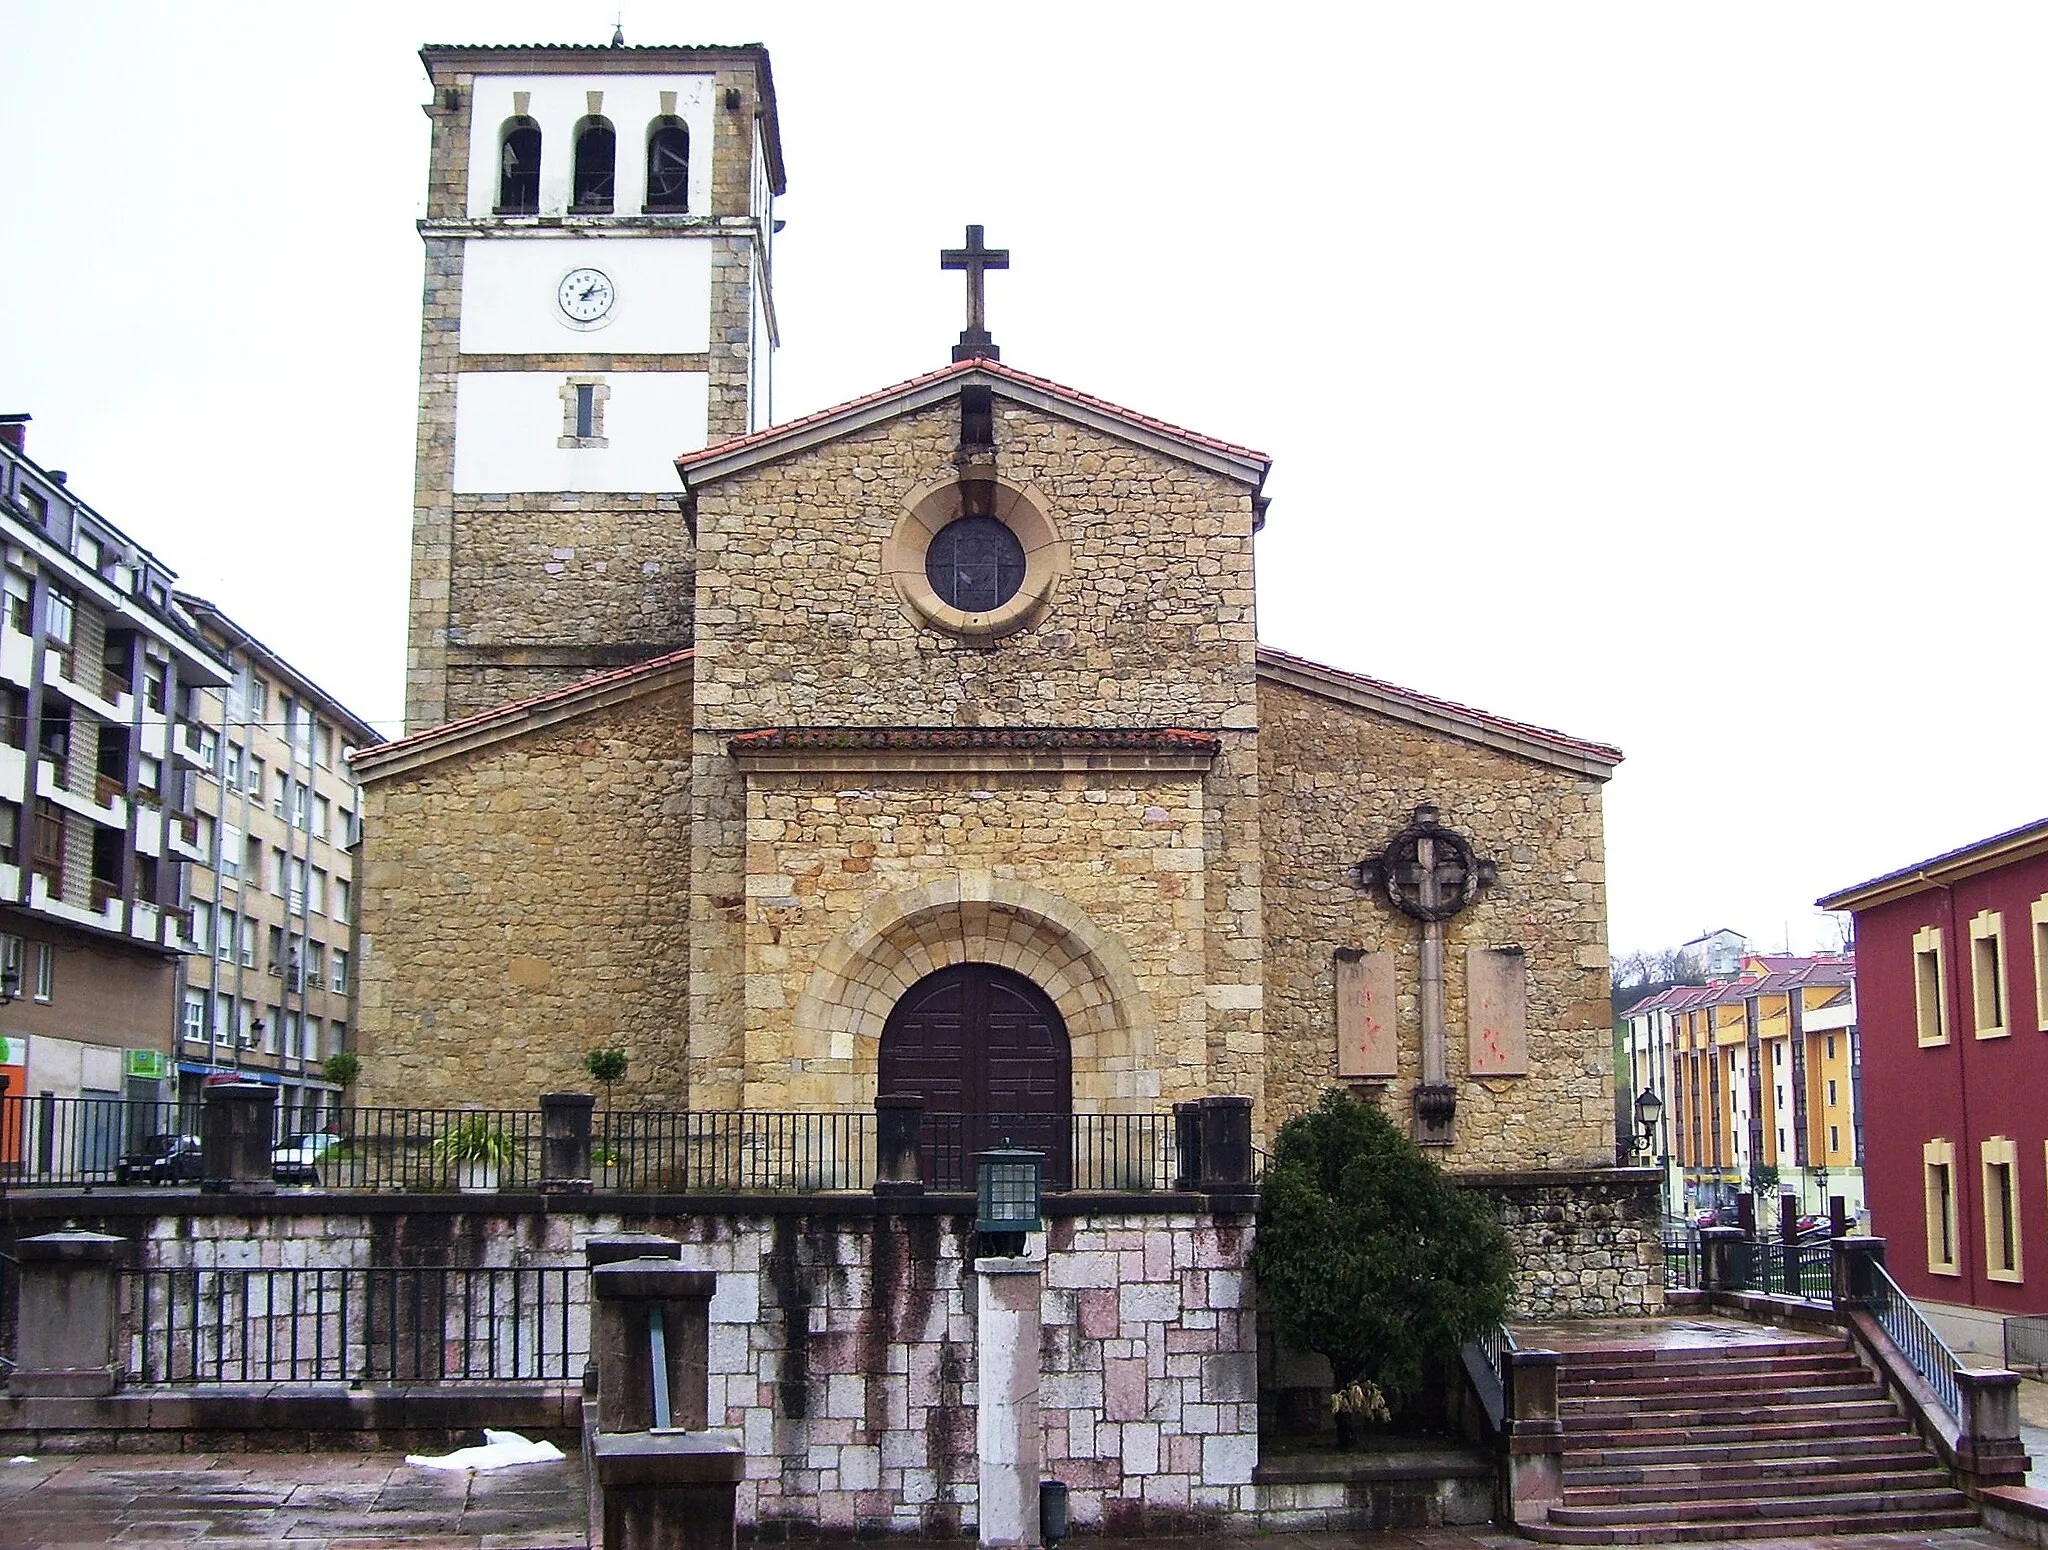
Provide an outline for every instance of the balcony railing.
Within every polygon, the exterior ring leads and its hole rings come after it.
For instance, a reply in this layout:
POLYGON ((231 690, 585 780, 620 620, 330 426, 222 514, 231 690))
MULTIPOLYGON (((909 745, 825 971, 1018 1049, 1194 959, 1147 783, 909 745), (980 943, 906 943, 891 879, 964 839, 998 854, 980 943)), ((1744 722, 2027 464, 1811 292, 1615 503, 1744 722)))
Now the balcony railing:
POLYGON ((572 1382, 580 1379, 589 1351, 588 1304, 575 1296, 587 1278, 580 1267, 385 1266, 358 1268, 222 1268, 130 1270, 121 1275, 123 1315, 136 1365, 134 1379, 144 1384, 289 1383, 396 1384, 490 1382, 572 1382))
MULTIPOLYGON (((877 1179, 878 1127, 875 1111, 694 1111, 610 1109, 592 1116, 590 1173, 596 1187, 642 1194, 800 1193, 873 1189, 877 1179)), ((317 1138, 277 1157, 276 1182, 350 1191, 538 1190, 545 1176, 541 1116, 537 1109, 473 1110, 354 1107, 328 1112, 317 1138)), ((164 1184, 197 1186, 203 1169, 196 1142, 204 1130, 204 1106, 100 1098, 0 1097, 0 1187, 24 1188, 164 1184), (167 1144, 151 1137, 193 1137, 167 1162, 151 1164, 167 1144)), ((1171 1113, 923 1116, 917 1150, 922 1184, 932 1191, 970 1191, 976 1152, 1011 1141, 1046 1153, 1045 1187, 1051 1190, 1146 1192, 1187 1187, 1171 1113)), ((275 1121, 275 1143, 302 1134, 281 1110, 275 1121)))

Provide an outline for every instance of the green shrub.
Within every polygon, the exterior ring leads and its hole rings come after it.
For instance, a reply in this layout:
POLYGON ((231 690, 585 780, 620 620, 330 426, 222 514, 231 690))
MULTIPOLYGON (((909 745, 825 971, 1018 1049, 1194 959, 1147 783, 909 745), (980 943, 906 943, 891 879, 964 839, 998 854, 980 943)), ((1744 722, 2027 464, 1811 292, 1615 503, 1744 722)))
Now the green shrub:
POLYGON ((479 1114, 455 1122, 448 1131, 429 1146, 430 1155, 439 1163, 479 1163, 502 1167, 512 1160, 515 1150, 511 1139, 491 1124, 487 1116, 479 1114))
POLYGON ((1461 1189, 1377 1108, 1330 1090, 1318 1107, 1282 1126, 1264 1181, 1252 1264, 1262 1297, 1286 1343, 1327 1356, 1341 1394, 1358 1381, 1397 1399, 1417 1391, 1428 1359, 1448 1356, 1504 1319, 1513 1286, 1509 1242, 1482 1199, 1461 1189))
POLYGON ((354 1052, 342 1051, 329 1056, 322 1065, 322 1072, 325 1079, 339 1087, 347 1088, 358 1078, 361 1064, 358 1056, 354 1052))

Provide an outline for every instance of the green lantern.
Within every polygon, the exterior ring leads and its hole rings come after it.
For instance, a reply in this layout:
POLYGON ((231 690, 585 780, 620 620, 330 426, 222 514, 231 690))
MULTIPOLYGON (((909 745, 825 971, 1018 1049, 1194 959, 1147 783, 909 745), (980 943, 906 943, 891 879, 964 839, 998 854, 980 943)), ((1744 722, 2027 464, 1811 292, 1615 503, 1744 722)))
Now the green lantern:
POLYGON ((1019 1234, 1043 1230, 1041 1202, 1044 1154, 1012 1147, 1006 1138, 1004 1146, 976 1154, 976 1168, 978 1207, 977 1231, 986 1234, 1019 1234))

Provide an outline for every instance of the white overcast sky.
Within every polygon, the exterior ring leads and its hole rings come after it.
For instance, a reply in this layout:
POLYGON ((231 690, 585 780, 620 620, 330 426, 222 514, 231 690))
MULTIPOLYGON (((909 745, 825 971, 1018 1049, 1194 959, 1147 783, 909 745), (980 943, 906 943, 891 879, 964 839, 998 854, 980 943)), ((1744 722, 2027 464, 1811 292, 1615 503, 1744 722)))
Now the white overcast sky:
MULTIPOLYGON (((1009 363, 1275 456, 1260 552, 1260 629, 1272 645, 1625 749, 1606 809, 1616 951, 1732 925, 1771 947, 1816 939, 1815 895, 2045 813, 2042 606, 2048 271, 2048 9, 2037 5, 1737 4, 981 5, 625 3, 628 42, 765 42, 772 52, 790 180, 778 250, 777 418, 787 418, 942 364, 960 323, 960 282, 934 256, 977 220, 1015 265, 990 281, 991 325, 1009 363)), ((31 455, 373 723, 400 722, 427 129, 421 42, 606 42, 617 0, 339 6, 0 0, 0 410, 32 411, 31 455)))

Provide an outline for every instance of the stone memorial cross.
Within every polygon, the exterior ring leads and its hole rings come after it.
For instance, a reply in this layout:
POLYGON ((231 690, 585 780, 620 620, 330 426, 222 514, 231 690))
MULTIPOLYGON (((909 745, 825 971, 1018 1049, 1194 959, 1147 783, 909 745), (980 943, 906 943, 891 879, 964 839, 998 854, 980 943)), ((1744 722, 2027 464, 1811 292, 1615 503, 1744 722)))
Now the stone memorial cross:
POLYGON ((1395 835, 1379 855, 1359 864, 1361 884, 1382 889, 1391 906, 1422 923, 1420 954, 1420 999, 1423 1071, 1414 1096, 1418 1143, 1447 1147, 1454 1140, 1455 1088, 1449 1080, 1444 985, 1445 924, 1473 902, 1480 888, 1497 880, 1493 862, 1479 859, 1464 836, 1439 824, 1439 809, 1427 804, 1415 807, 1410 825, 1395 835))

